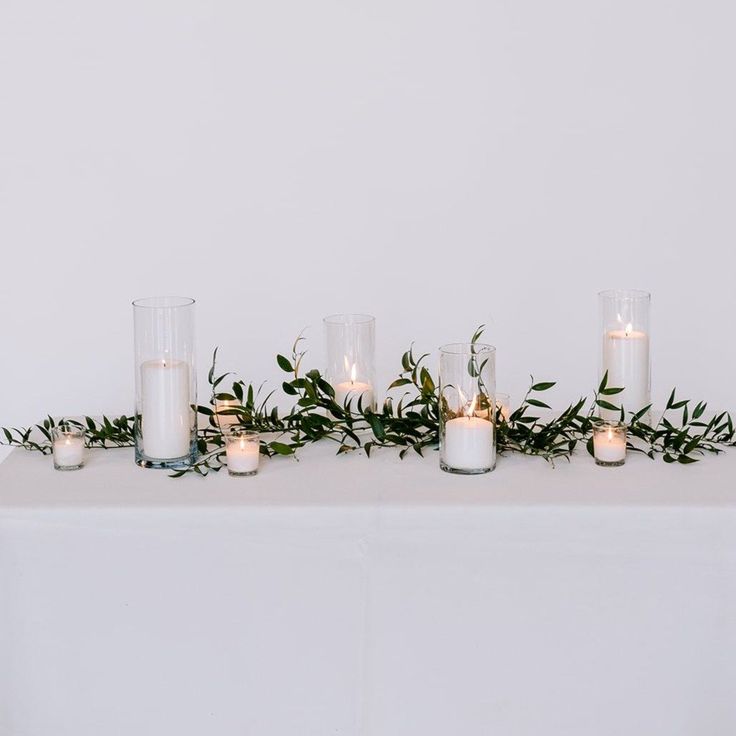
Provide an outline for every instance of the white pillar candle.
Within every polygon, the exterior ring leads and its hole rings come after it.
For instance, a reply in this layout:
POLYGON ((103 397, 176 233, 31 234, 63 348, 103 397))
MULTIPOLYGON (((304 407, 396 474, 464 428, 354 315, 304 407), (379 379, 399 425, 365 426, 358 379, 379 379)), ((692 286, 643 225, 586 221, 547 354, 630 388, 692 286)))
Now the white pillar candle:
MULTIPOLYGON (((374 396, 372 384, 357 380, 357 367, 354 363, 350 371, 350 380, 338 383, 333 386, 335 393, 335 401, 340 407, 344 407, 348 401, 350 401, 352 410, 357 412, 359 400, 362 399, 361 404, 363 410, 372 408, 374 404, 374 396)), ((349 364, 345 357, 346 369, 349 364)))
POLYGON ((228 472, 236 474, 244 474, 255 473, 258 469, 260 453, 259 442, 243 438, 230 440, 226 445, 226 453, 228 472))
POLYGON ((190 453, 192 418, 190 404, 190 381, 188 364, 182 361, 168 360, 149 360, 141 365, 141 420, 143 453, 150 459, 172 459, 184 457, 190 453))
POLYGON ((442 451, 442 458, 445 465, 452 469, 463 470, 483 470, 492 467, 493 435, 493 423, 486 419, 475 416, 456 417, 446 422, 442 451))
POLYGON ((347 381, 338 384, 334 387, 335 391, 335 401, 339 406, 344 407, 348 401, 350 401, 352 410, 357 412, 359 399, 363 398, 361 404, 363 410, 373 407, 374 397, 372 386, 368 383, 356 381, 347 381))
MULTIPOLYGON (((628 324, 625 329, 608 331, 604 336, 603 355, 603 370, 608 372, 608 387, 624 387, 624 392, 604 398, 614 404, 625 407, 627 412, 637 412, 650 403, 649 394, 650 373, 649 350, 649 338, 646 333, 632 329, 632 325, 628 324)), ((616 418, 617 412, 601 409, 601 416, 612 419, 616 418)))
POLYGON ((626 456, 626 434, 609 427, 594 431, 593 439, 594 455, 596 460, 606 463, 618 463, 624 461, 626 456))
POLYGON ((54 464, 60 468, 74 468, 82 465, 84 461, 84 455, 85 449, 83 437, 67 436, 56 439, 53 443, 53 450, 54 464))

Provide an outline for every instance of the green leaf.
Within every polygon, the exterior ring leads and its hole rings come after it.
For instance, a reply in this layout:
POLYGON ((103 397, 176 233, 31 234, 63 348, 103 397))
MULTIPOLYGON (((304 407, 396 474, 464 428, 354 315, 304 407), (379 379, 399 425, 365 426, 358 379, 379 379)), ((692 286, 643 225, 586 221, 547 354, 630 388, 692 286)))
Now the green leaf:
POLYGON ((377 414, 371 413, 366 417, 376 438, 380 441, 384 440, 386 435, 385 429, 377 414))
POLYGON ((212 385, 214 378, 214 374, 216 363, 218 348, 215 348, 212 356, 211 367, 208 374, 208 383, 212 385))
POLYGON ((280 455, 289 456, 294 454, 294 449, 290 446, 283 443, 277 441, 269 442, 270 449, 280 455))
POLYGON ((540 392, 548 390, 555 386, 557 382, 540 382, 532 385, 531 390, 536 392, 540 392))
POLYGON ((283 391, 288 395, 294 396, 298 395, 298 390, 291 385, 291 384, 287 382, 283 382, 282 387, 283 391))
POLYGON ((285 372, 289 373, 293 373, 294 371, 293 367, 290 361, 283 355, 279 354, 277 357, 277 362, 280 368, 285 372))
POLYGON ((412 384, 412 380, 405 378, 399 378, 394 381, 389 385, 388 390, 412 384))
POLYGON ((676 389, 673 388, 673 389, 669 398, 666 406, 666 410, 673 408, 675 397, 676 389))

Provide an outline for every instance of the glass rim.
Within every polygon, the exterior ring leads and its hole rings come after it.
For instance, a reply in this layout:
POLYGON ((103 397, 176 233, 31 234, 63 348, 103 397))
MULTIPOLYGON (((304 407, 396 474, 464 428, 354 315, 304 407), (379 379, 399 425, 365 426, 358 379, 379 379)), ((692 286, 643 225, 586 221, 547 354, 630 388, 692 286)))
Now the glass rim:
POLYGON ((52 436, 66 436, 83 437, 87 434, 85 428, 81 426, 71 425, 62 425, 60 424, 50 428, 52 436))
POLYGON ((145 297, 133 300, 132 305, 137 308, 148 309, 167 309, 185 307, 194 305, 196 302, 195 298, 176 296, 157 296, 153 297, 145 297))
POLYGON ((609 420, 601 419, 596 421, 593 427, 594 431, 596 430, 613 429, 628 429, 628 424, 619 420, 609 420))
POLYGON ((375 322, 375 316, 363 313, 336 313, 323 317, 323 323, 330 325, 365 324, 375 322))
POLYGON ((247 429, 237 426, 232 426, 222 429, 223 436, 232 438, 245 439, 256 439, 260 438, 260 432, 256 430, 247 429))
POLYGON ((463 355, 492 354, 496 352, 496 347, 490 344, 477 342, 473 343, 467 342, 468 343, 458 342, 456 343, 450 343, 442 345, 439 349, 441 354, 452 355, 463 355))
POLYGON ((649 301, 651 298, 651 292, 635 289, 609 289, 598 292, 599 298, 610 299, 634 301, 649 301))

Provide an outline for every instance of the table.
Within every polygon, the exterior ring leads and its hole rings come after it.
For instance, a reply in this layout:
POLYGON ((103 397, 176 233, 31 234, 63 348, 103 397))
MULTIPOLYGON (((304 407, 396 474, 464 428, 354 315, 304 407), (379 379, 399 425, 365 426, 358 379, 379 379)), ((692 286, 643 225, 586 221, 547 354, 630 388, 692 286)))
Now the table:
POLYGON ((736 451, 683 468, 634 456, 620 469, 597 468, 586 454, 553 469, 537 458, 502 458, 494 474, 461 478, 439 472, 436 454, 400 460, 388 450, 372 456, 333 457, 331 446, 303 450, 300 462, 282 458, 267 462, 257 478, 168 478, 165 472, 137 468, 129 450, 95 451, 82 472, 54 472, 50 459, 16 450, 0 467, 0 735, 5 736, 249 736, 497 734, 504 736, 618 736, 622 734, 732 736, 736 729, 736 451))

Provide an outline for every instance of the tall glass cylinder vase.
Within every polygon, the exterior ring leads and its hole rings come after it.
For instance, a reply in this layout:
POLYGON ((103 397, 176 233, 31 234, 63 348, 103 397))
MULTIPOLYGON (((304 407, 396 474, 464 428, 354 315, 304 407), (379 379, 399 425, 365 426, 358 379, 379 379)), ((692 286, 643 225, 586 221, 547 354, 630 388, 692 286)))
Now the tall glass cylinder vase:
POLYGON ((354 412, 358 410, 375 409, 375 318, 369 315, 355 314, 336 314, 324 318, 327 357, 326 378, 335 390, 335 401, 341 406, 348 406, 354 412))
POLYGON ((195 303, 193 299, 178 297, 153 297, 133 301, 134 313, 136 402, 135 407, 135 459, 140 466, 152 468, 180 469, 189 465, 196 457, 196 417, 195 322, 195 303))
POLYGON ((447 472, 463 474, 476 474, 489 472, 495 468, 496 460, 495 422, 496 418, 495 391, 495 346, 477 343, 457 343, 443 346, 440 350, 440 367, 439 371, 440 389, 439 425, 440 439, 440 467, 447 472))
MULTIPOLYGON (((647 292, 635 290, 610 290, 599 293, 601 348, 600 379, 607 373, 607 387, 612 388, 623 388, 623 392, 599 398, 624 409, 626 419, 651 403, 650 318, 651 295, 647 292)), ((620 411, 600 408, 601 418, 612 420, 620 418, 620 411)))

